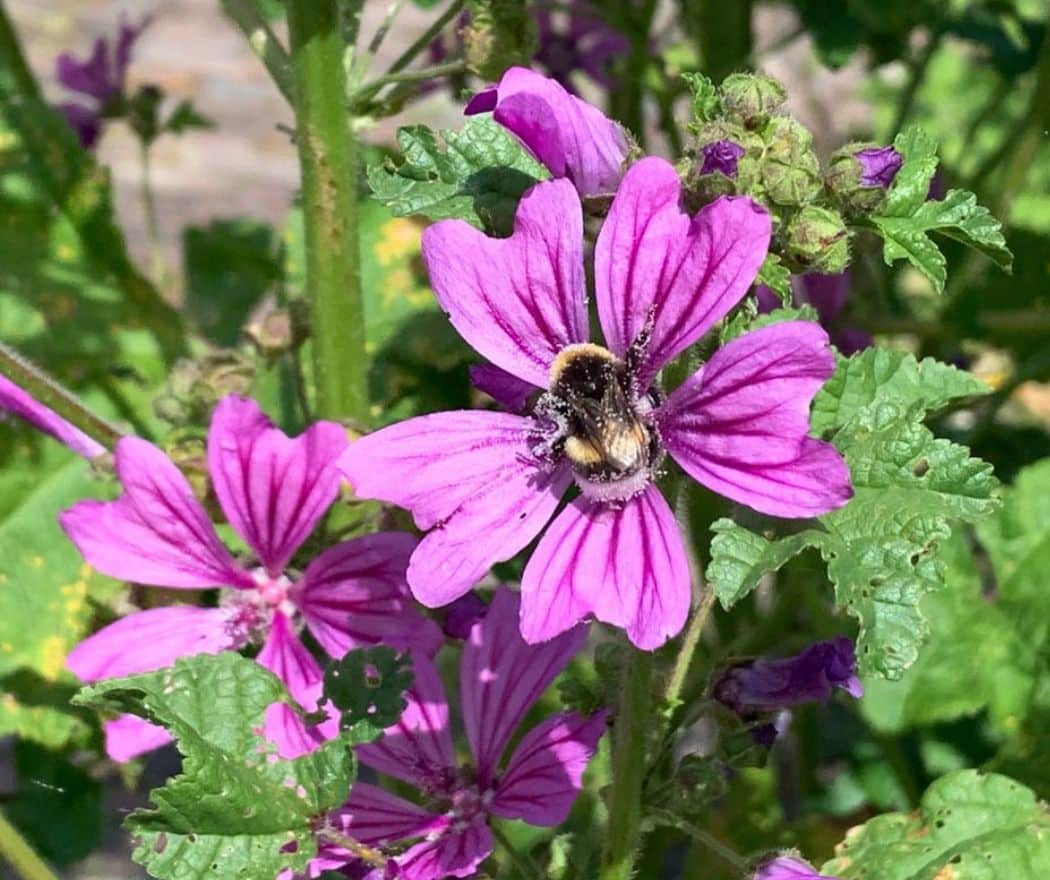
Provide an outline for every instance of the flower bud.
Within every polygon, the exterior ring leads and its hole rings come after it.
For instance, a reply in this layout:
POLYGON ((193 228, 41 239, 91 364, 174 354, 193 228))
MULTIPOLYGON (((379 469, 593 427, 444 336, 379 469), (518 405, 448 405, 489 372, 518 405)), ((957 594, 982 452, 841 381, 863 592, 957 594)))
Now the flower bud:
POLYGON ((707 145, 701 149, 702 163, 699 173, 706 174, 718 172, 729 178, 736 177, 738 162, 745 152, 744 148, 731 140, 723 139, 707 145))
POLYGON ((785 231, 786 242, 784 256, 802 270, 831 274, 842 272, 849 265, 849 232, 841 215, 828 209, 810 205, 802 208, 788 224, 785 231))
POLYGON ((767 197, 776 204, 794 206, 806 204, 816 196, 821 186, 819 162, 812 146, 812 136, 806 128, 790 117, 779 117, 771 121, 767 134, 767 147, 762 172, 762 181, 767 197))
POLYGON ((463 33, 468 69, 484 80, 497 81, 507 69, 515 65, 528 65, 534 53, 536 44, 536 26, 527 4, 522 0, 471 0, 468 4, 472 20, 463 33))
POLYGON ((737 117, 746 127, 754 129, 762 126, 773 112, 783 104, 787 95, 784 86, 771 77, 763 74, 736 73, 726 77, 721 86, 723 108, 728 115, 737 117))
POLYGON ((160 418, 174 425, 203 424, 218 401, 230 394, 248 395, 254 378, 254 368, 250 361, 235 351, 221 350, 197 359, 182 359, 176 363, 168 379, 165 390, 154 401, 154 410, 160 418))
POLYGON ((849 214, 869 213, 878 209, 885 199, 886 189, 891 185, 903 163, 902 155, 892 146, 882 147, 866 144, 854 143, 840 149, 832 156, 825 179, 825 185, 830 194, 838 201, 849 214))

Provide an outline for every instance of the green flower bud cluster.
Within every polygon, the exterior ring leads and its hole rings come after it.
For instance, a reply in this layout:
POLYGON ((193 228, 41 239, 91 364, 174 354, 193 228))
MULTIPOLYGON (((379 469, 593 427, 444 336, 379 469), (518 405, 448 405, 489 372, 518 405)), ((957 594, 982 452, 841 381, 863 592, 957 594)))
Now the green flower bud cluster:
POLYGON ((508 68, 517 64, 528 65, 535 51, 537 40, 536 26, 528 4, 523 0, 468 0, 467 6, 470 12, 470 23, 463 32, 468 69, 482 79, 493 82, 497 81, 508 68))
POLYGON ((230 350, 219 350, 198 358, 178 360, 170 374, 164 389, 154 400, 153 407, 158 417, 177 427, 205 425, 217 402, 228 394, 249 395, 255 375, 255 368, 251 360, 238 352, 230 350))

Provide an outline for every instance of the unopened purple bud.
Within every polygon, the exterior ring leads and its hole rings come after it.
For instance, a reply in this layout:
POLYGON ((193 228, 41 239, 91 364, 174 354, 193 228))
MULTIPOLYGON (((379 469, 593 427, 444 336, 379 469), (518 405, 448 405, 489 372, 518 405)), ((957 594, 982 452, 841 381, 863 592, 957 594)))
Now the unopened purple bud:
POLYGON ((883 147, 863 149, 854 154, 861 166, 860 186, 875 187, 889 188, 903 163, 903 156, 892 146, 883 147))
POLYGON ((795 656, 781 659, 760 659, 734 666, 726 670, 715 683, 712 690, 713 698, 741 716, 775 711, 803 703, 827 700, 836 686, 857 698, 863 695, 863 686, 856 675, 856 656, 853 642, 844 636, 833 640, 816 643, 795 656))
POLYGON ((81 104, 74 102, 64 102, 54 107, 64 116, 70 126, 76 134, 79 142, 84 149, 91 149, 97 144, 101 131, 101 121, 97 112, 81 104))
POLYGON ((738 162, 745 152, 744 148, 731 140, 725 139, 709 144, 703 148, 703 163, 701 169, 702 174, 717 172, 731 178, 736 176, 738 162))
POLYGON ((474 592, 469 592, 450 604, 447 610, 443 626, 443 630, 446 635, 452 638, 464 640, 468 638, 475 623, 484 618, 489 606, 474 592))
POLYGON ((821 874, 812 866, 803 860, 792 856, 780 856, 760 866, 754 876, 753 880, 838 880, 836 878, 821 874))

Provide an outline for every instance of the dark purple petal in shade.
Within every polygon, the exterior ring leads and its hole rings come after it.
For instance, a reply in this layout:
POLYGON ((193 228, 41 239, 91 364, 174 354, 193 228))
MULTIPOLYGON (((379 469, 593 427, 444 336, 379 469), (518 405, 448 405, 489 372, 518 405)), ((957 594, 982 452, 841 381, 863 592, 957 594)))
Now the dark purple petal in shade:
POLYGON ((856 675, 856 659, 853 641, 844 636, 833 640, 816 643, 793 657, 778 659, 763 658, 731 667, 718 678, 712 688, 714 698, 740 715, 745 716, 773 711, 809 702, 822 702, 828 699, 836 687, 856 698, 863 696, 863 687, 856 675))
POLYGON ((619 125, 606 117, 596 108, 571 94, 557 81, 522 67, 512 67, 504 75, 499 84, 476 95, 467 106, 466 113, 470 114, 492 110, 494 119, 518 138, 524 145, 555 177, 569 179, 582 197, 615 192, 629 149, 627 138, 619 125))
POLYGON ((97 111, 75 102, 64 102, 56 105, 56 109, 62 114, 75 133, 81 146, 86 149, 92 149, 97 143, 101 133, 102 123, 97 111))
POLYGON ((347 803, 341 808, 328 814, 333 824, 364 844, 376 844, 419 836, 426 833, 443 830, 448 824, 447 818, 430 812, 377 786, 357 781, 353 786, 347 803))
POLYGON ((221 401, 213 414, 208 440, 208 464, 216 495, 231 525, 253 549, 271 576, 279 576, 303 541, 337 497, 341 478, 336 463, 348 444, 345 428, 335 422, 315 422, 299 437, 290 438, 270 423, 255 401, 231 395, 221 401))
POLYGON ((863 149, 854 154, 855 158, 860 162, 862 170, 860 184, 867 187, 889 187, 903 164, 903 157, 892 145, 887 147, 863 149))
POLYGON ((533 60, 569 91, 574 92, 573 75, 579 72, 584 74, 605 88, 616 88, 617 80, 611 71, 615 60, 629 51, 630 43, 624 35, 609 26, 589 3, 573 0, 567 13, 567 22, 560 21, 553 10, 541 7, 536 12, 539 47, 533 60))
POLYGON ((473 348, 498 367, 535 386, 546 388, 551 364, 564 346, 586 341, 588 332, 584 276, 582 212, 577 194, 566 181, 549 181, 534 186, 522 199, 517 208, 513 236, 504 239, 490 238, 462 220, 444 220, 425 230, 421 247, 436 297, 458 332, 473 348))
POLYGON ((452 638, 463 640, 468 638, 474 625, 484 617, 488 609, 488 605, 475 592, 471 591, 457 599, 446 608, 443 630, 446 635, 452 638))
POLYGON ((691 595, 689 566, 681 534, 669 505, 655 486, 650 485, 640 494, 619 506, 600 504, 581 495, 558 515, 540 540, 522 575, 521 633, 530 644, 550 639, 592 612, 601 621, 626 629, 630 641, 643 650, 653 650, 680 631, 687 617, 691 595))
POLYGON ((755 874, 753 880, 837 880, 837 878, 821 874, 814 868, 806 862, 796 857, 782 856, 763 864, 755 874))
POLYGON ((412 556, 407 579, 415 597, 429 607, 442 607, 465 593, 484 576, 495 562, 509 559, 530 543, 549 520, 572 478, 567 467, 549 467, 536 459, 533 449, 535 425, 531 419, 508 413, 485 411, 452 411, 417 417, 370 434, 351 444, 340 465, 359 497, 382 499, 410 510, 419 529, 430 530, 412 556))
POLYGON ((730 140, 726 139, 709 144, 703 148, 703 162, 701 168, 701 174, 717 172, 731 178, 736 176, 738 160, 745 154, 744 148, 730 140))
POLYGON ((771 217, 749 198, 723 197, 708 205, 692 218, 681 205, 681 181, 673 166, 662 158, 650 157, 633 164, 625 176, 598 237, 595 253, 596 300, 602 329, 609 348, 621 358, 643 333, 651 333, 640 367, 639 386, 644 389, 663 365, 696 341, 746 295, 764 259, 771 234, 771 217))
POLYGON ((124 491, 115 502, 82 501, 60 514, 60 524, 86 560, 106 575, 131 582, 170 587, 199 588, 218 586, 253 587, 250 575, 239 568, 219 538, 205 510, 197 501, 185 476, 161 450, 141 438, 125 437, 118 442, 115 454, 116 473, 124 491))
POLYGON ((690 476, 713 491, 772 516, 800 518, 823 514, 846 503, 852 495, 850 475, 844 460, 831 444, 809 437, 809 408, 813 397, 835 368, 826 332, 813 322, 786 322, 747 333, 723 346, 702 368, 674 391, 658 412, 661 435, 668 452, 690 476))
POLYGON ((490 364, 482 364, 469 366, 470 380, 474 387, 487 394, 509 412, 523 412, 530 398, 541 391, 537 386, 522 380, 502 369, 490 364))
POLYGON ((582 648, 587 638, 587 627, 578 627, 540 645, 526 645, 519 631, 519 596, 504 588, 496 594, 485 617, 474 625, 464 651, 460 667, 460 694, 467 735, 475 755, 479 784, 487 785, 493 778, 502 753, 514 730, 537 699, 582 648))
POLYGON ((105 448, 100 444, 76 428, 52 410, 40 403, 20 387, 0 374, 0 418, 9 413, 27 422, 35 428, 49 435, 65 445, 77 454, 89 459, 95 458, 105 452, 105 448))
POLYGON ((572 805, 582 788, 582 776, 606 727, 607 711, 602 711, 588 717, 574 712, 551 716, 527 733, 515 750, 503 774, 490 809, 496 815, 506 818, 516 818, 537 826, 554 826, 566 821, 572 805))
POLYGON ((110 64, 108 40, 99 37, 94 43, 91 55, 85 60, 81 61, 70 53, 62 53, 56 60, 56 77, 59 83, 67 89, 92 98, 100 103, 104 103, 120 91, 121 84, 110 64))

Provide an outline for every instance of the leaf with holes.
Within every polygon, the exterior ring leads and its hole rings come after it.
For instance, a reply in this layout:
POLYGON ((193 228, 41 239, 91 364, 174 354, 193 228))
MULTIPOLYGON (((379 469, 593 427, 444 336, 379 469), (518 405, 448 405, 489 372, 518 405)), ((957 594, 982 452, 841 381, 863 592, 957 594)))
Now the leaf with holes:
POLYGON ((361 725, 370 725, 378 736, 381 731, 397 722, 406 705, 404 694, 412 685, 413 679, 411 657, 384 646, 349 651, 343 658, 329 663, 324 674, 324 698, 341 711, 341 727, 348 729, 361 725))
POLYGON ((1005 776, 963 770, 940 778, 926 791, 916 813, 886 813, 850 830, 836 850, 836 856, 824 865, 820 872, 844 880, 1025 880, 1042 880, 1050 875, 1050 815, 1031 790, 1005 776))
POLYGON ((184 757, 182 773, 151 793, 153 808, 134 811, 125 825, 139 840, 133 857, 159 880, 213 880, 221 865, 221 876, 241 880, 276 877, 283 870, 302 871, 317 849, 312 828, 318 818, 344 802, 354 777, 354 761, 343 736, 326 743, 312 753, 291 761, 277 759, 272 745, 260 737, 266 707, 289 699, 283 684, 259 664, 233 653, 185 657, 166 670, 98 683, 81 691, 76 703, 111 712, 130 712, 165 727, 173 734, 184 757))

